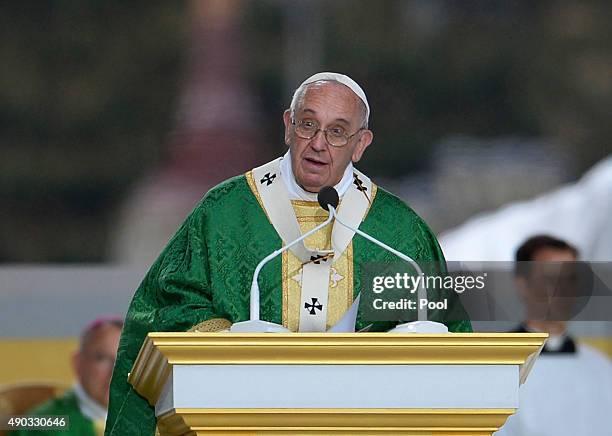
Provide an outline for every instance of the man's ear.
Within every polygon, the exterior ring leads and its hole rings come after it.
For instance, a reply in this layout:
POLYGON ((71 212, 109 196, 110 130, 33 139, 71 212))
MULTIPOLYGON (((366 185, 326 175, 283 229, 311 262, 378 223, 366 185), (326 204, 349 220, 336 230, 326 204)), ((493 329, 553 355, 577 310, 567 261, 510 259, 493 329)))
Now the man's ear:
POLYGON ((365 130, 361 135, 357 143, 352 155, 352 162, 355 163, 359 161, 363 155, 367 147, 372 143, 373 139, 373 132, 370 130, 365 130))
POLYGON ((283 114, 283 119, 285 127, 285 132, 284 136, 285 144, 290 146, 290 142, 292 133, 292 127, 291 113, 290 109, 287 109, 283 114))

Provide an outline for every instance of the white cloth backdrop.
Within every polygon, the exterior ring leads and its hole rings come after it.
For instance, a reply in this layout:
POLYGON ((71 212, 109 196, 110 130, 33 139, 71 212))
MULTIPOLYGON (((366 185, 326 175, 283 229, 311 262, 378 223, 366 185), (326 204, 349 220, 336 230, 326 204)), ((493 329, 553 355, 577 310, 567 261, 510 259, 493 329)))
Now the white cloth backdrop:
POLYGON ((612 261, 612 154, 592 168, 578 181, 531 200, 509 204, 495 211, 478 215, 456 228, 441 234, 440 242, 447 260, 456 261, 513 261, 515 250, 524 240, 533 235, 544 233, 564 239, 576 246, 580 250, 582 260, 595 261, 612 261))

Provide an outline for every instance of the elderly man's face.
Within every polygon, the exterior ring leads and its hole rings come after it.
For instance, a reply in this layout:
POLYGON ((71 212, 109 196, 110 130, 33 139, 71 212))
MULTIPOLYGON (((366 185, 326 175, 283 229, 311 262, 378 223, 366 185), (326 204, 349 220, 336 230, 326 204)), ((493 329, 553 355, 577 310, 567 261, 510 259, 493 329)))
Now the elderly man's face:
POLYGON ((300 107, 296 108, 295 122, 311 121, 316 123, 322 130, 340 126, 349 136, 358 131, 344 147, 333 147, 327 143, 323 131, 319 131, 312 139, 303 139, 296 135, 289 110, 284 112, 285 140, 290 147, 292 162, 292 169, 297 182, 301 187, 310 192, 318 192, 323 186, 333 186, 340 181, 349 162, 356 162, 360 160, 363 153, 374 137, 370 130, 359 131, 363 122, 363 107, 361 101, 348 87, 336 82, 322 82, 309 85, 304 95, 303 102, 300 107))
POLYGON ((77 377, 80 383, 89 396, 103 406, 108 408, 109 396, 109 389, 114 363, 116 358, 121 330, 116 326, 107 324, 100 327, 89 338, 80 351, 75 354, 73 361, 74 366, 77 377))

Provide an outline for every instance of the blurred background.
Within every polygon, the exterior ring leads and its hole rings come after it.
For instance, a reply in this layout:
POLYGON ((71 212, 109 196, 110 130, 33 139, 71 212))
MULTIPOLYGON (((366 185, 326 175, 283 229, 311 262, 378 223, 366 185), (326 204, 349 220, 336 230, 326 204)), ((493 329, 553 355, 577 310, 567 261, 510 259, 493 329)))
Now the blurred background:
MULTIPOLYGON (((363 86, 369 98, 374 142, 358 167, 413 207, 440 237, 449 260, 510 260, 518 243, 535 232, 548 232, 577 244, 586 260, 612 261, 612 145, 612 37, 612 3, 601 0, 523 1, 380 0, 375 3, 363 0, 306 0, 96 1, 58 0, 51 2, 3 2, 0 9, 0 353, 0 383, 18 381, 34 376, 69 382, 72 374, 67 360, 82 326, 100 314, 124 314, 134 291, 148 267, 197 201, 215 184, 284 154, 282 114, 300 81, 319 70, 347 73, 363 86)), ((575 323, 572 332, 612 354, 610 323, 575 323)))

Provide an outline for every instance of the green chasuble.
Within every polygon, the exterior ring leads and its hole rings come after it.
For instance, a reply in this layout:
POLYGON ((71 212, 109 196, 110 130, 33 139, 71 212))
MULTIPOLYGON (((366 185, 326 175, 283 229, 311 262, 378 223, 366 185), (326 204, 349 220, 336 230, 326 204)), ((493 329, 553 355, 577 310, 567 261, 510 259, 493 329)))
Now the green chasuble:
POLYGON ((87 436, 96 436, 93 421, 81 413, 75 393, 71 390, 66 392, 63 396, 53 399, 37 407, 28 414, 31 415, 45 416, 54 415, 67 415, 69 418, 69 430, 21 430, 9 433, 14 436, 87 436))
MULTIPOLYGON (((214 320, 225 319, 232 323, 248 320, 250 289, 253 272, 260 260, 281 246, 281 240, 248 184, 246 175, 242 175, 225 181, 207 193, 186 220, 153 265, 135 294, 126 317, 111 385, 110 404, 106 430, 106 436, 142 435, 154 436, 156 424, 153 408, 127 383, 127 377, 147 333, 155 331, 186 331, 208 319, 218 326, 224 324, 214 320)), ((360 229, 385 243, 419 261, 443 261, 443 255, 435 237, 421 219, 399 199, 379 187, 360 229)), ((264 267, 259 277, 261 319, 281 324, 283 305, 282 256, 278 256, 264 267)), ((353 239, 353 288, 355 297, 361 289, 361 265, 366 262, 397 262, 396 257, 356 235, 353 239)), ((447 322, 450 331, 470 332, 471 328, 470 320, 447 322)), ((386 331, 396 323, 374 323, 370 331, 386 331)), ((359 313, 357 321, 357 331, 370 324, 359 313)))

